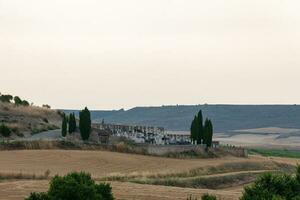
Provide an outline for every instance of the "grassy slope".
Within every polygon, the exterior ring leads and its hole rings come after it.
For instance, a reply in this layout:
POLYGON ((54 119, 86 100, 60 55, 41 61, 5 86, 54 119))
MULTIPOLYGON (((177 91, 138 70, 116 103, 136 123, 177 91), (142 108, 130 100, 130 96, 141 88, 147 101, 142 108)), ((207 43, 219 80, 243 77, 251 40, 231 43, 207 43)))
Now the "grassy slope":
POLYGON ((23 134, 34 134, 41 131, 59 128, 61 121, 61 117, 57 111, 49 109, 33 106, 16 106, 13 104, 4 103, 0 103, 0 122, 3 123, 12 129, 14 133, 12 136, 23 134))

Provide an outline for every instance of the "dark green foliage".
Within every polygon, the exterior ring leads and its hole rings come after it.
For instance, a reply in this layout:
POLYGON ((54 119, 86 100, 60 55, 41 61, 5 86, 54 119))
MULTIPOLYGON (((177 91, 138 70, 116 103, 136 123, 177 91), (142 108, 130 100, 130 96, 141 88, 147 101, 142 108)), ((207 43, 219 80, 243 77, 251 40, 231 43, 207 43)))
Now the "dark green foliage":
POLYGON ((22 102, 23 107, 24 106, 29 106, 30 105, 28 101, 24 100, 22 102))
POLYGON ((216 196, 207 194, 204 194, 201 199, 202 200, 217 200, 216 196))
POLYGON ((295 200, 300 199, 300 184, 299 180, 300 174, 300 167, 298 167, 296 176, 289 175, 285 174, 281 175, 273 175, 269 173, 264 175, 256 181, 253 185, 246 187, 242 197, 241 200, 282 200, 295 200))
POLYGON ((24 100, 23 101, 20 97, 16 96, 14 98, 15 105, 19 106, 20 105, 25 106, 29 106, 30 105, 28 101, 24 100))
POLYGON ((197 113, 199 114, 195 116, 191 124, 191 140, 194 141, 192 142, 197 141, 197 144, 205 144, 209 147, 213 146, 212 145, 213 127, 211 120, 207 119, 206 119, 203 127, 203 119, 202 112, 201 110, 197 113))
POLYGON ((42 193, 31 193, 30 197, 24 199, 27 200, 50 200, 50 199, 47 193, 46 193, 40 192, 42 193))
POLYGON ((65 137, 66 137, 67 133, 67 118, 64 114, 63 116, 62 125, 62 136, 65 137))
POLYGON ((24 200, 83 200, 113 200, 112 190, 111 185, 102 183, 100 184, 96 184, 89 174, 83 172, 77 173, 73 172, 63 177, 56 176, 52 179, 50 183, 50 187, 47 193, 32 193, 30 197, 24 200))
POLYGON ((201 109, 198 113, 197 118, 197 130, 196 128, 197 134, 197 142, 198 144, 202 144, 203 142, 204 137, 203 134, 203 118, 201 109))
POLYGON ((15 95, 14 100, 15 104, 17 105, 21 105, 22 103, 22 101, 20 97, 16 96, 15 95))
POLYGON ((84 140, 88 140, 91 132, 91 117, 90 112, 86 106, 85 109, 80 112, 79 115, 79 126, 81 137, 84 140))
POLYGON ((197 141, 197 126, 196 128, 197 124, 196 126, 197 118, 197 116, 195 116, 194 119, 191 124, 191 131, 190 129, 191 133, 191 137, 190 135, 192 141, 194 142, 197 141))
POLYGON ((213 130, 213 126, 211 120, 207 119, 205 120, 204 129, 204 144, 208 145, 207 146, 207 147, 211 147, 212 145, 213 130))
POLYGON ((1 124, 0 127, 0 134, 4 137, 9 137, 11 133, 11 129, 5 125, 3 124, 1 124))
POLYGON ((74 112, 73 114, 72 112, 69 116, 69 133, 72 133, 76 131, 76 120, 74 112))
POLYGON ((13 96, 11 95, 6 95, 2 94, 4 95, 0 95, 0 101, 6 103, 10 103, 13 98, 13 96))

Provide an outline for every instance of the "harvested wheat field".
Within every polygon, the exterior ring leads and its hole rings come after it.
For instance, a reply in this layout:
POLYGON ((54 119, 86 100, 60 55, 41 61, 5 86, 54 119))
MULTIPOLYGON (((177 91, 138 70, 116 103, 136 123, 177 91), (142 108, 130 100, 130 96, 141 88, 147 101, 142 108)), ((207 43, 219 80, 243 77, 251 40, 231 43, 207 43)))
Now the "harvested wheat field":
POLYGON ((93 177, 99 180, 110 177, 127 177, 120 182, 116 181, 118 179, 109 179, 112 186, 114 195, 118 199, 130 200, 134 199, 139 200, 170 200, 176 199, 185 200, 188 196, 193 195, 198 197, 205 193, 209 193, 217 195, 220 199, 231 200, 237 200, 242 193, 242 186, 249 183, 245 174, 249 173, 249 177, 253 177, 253 173, 259 173, 265 171, 270 171, 279 166, 275 163, 287 163, 295 166, 299 160, 295 159, 271 158, 267 158, 259 156, 251 156, 247 158, 227 157, 211 159, 177 159, 157 157, 102 151, 51 150, 19 150, 17 151, 0 151, 0 175, 7 178, 0 181, 0 199, 15 200, 22 200, 32 192, 47 191, 49 180, 29 180, 37 177, 29 175, 40 175, 44 174, 46 170, 50 170, 50 177, 56 174, 63 175, 72 171, 85 171, 91 173, 93 177), (150 180, 154 176, 157 178, 177 178, 181 180, 191 181, 195 178, 203 178, 212 180, 217 183, 224 178, 232 176, 243 178, 241 182, 237 181, 237 184, 232 185, 231 183, 224 184, 214 189, 197 189, 190 187, 177 187, 165 186, 161 184, 152 185, 148 183, 140 184, 133 181, 150 180))
POLYGON ((183 171, 200 167, 212 166, 220 164, 238 161, 250 161, 250 159, 245 158, 227 157, 215 159, 178 159, 148 156, 102 151, 87 151, 65 150, 19 150, 15 151, 0 151, 0 158, 1 162, 0 169, 0 173, 12 173, 37 174, 35 175, 43 174, 46 170, 50 170, 51 175, 57 174, 62 175, 72 171, 85 171, 91 173, 93 177, 97 178, 113 174, 144 173, 166 173, 183 171))

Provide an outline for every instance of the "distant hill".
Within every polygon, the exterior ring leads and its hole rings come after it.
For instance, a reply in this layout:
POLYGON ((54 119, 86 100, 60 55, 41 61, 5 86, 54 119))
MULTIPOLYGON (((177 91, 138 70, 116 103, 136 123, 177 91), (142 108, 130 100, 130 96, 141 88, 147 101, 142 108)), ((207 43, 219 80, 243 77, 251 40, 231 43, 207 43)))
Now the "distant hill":
MULTIPOLYGON (((168 130, 185 131, 189 130, 191 121, 195 114, 201 109, 203 112, 204 117, 211 118, 214 124, 214 128, 216 132, 227 132, 232 130, 249 129, 253 128, 270 127, 293 128, 300 128, 300 105, 181 105, 179 106, 144 107, 136 107, 129 110, 99 111, 91 111, 92 119, 97 122, 101 122, 103 119, 107 122, 114 123, 126 124, 147 125, 164 127, 168 130)), ((63 110, 66 112, 71 112, 71 110, 63 110)), ((78 114, 78 111, 74 110, 77 114, 78 114)))

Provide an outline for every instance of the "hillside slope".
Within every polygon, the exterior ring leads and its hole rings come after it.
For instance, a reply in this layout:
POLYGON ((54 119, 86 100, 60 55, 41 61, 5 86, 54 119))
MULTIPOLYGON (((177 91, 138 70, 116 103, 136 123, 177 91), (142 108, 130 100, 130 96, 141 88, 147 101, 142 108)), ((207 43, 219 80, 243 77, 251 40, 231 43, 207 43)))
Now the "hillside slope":
POLYGON ((43 108, 35 106, 17 106, 11 103, 4 103, 0 102, 0 124, 3 124, 10 128, 12 132, 10 137, 12 138, 16 137, 25 136, 29 136, 36 133, 48 130, 51 130, 59 128, 61 123, 61 117, 57 111, 46 108, 43 108))
POLYGON ((168 130, 186 131, 189 130, 191 121, 194 115, 201 109, 203 112, 204 117, 208 117, 212 119, 214 126, 216 132, 225 132, 233 130, 246 129, 265 127, 297 128, 300 128, 300 105, 193 105, 190 106, 172 106, 150 107, 136 107, 130 110, 108 111, 92 111, 92 117, 94 121, 101 122, 103 118, 107 122, 126 124, 136 124, 158 126, 164 127, 168 130))

